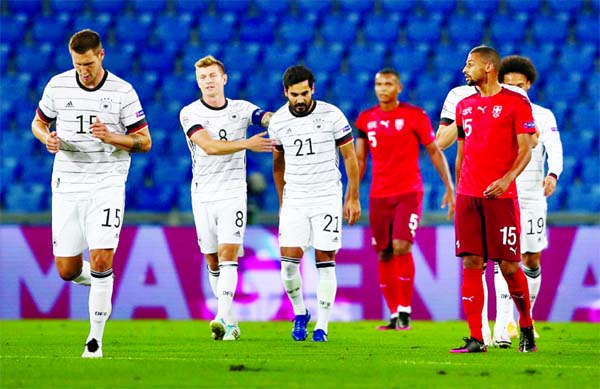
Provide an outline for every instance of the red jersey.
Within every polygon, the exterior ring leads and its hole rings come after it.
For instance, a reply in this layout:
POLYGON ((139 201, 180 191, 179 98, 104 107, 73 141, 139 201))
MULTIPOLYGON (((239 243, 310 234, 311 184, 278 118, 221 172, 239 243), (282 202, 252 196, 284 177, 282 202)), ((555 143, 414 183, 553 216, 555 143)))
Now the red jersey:
MULTIPOLYGON (((492 96, 483 97, 478 93, 465 98, 459 102, 456 108, 456 121, 458 129, 458 140, 464 141, 463 148, 463 158, 457 190, 457 194, 479 197, 484 197, 483 192, 492 182, 502 177, 513 165, 518 153, 517 134, 530 133, 535 133, 535 126, 530 103, 526 97, 515 92, 502 88, 500 92, 492 96)), ((516 185, 513 180, 505 193, 499 197, 506 198, 512 198, 517 197, 516 185)))
POLYGON ((368 139, 370 152, 372 160, 372 179, 370 191, 370 197, 385 197, 412 192, 423 192, 423 186, 419 163, 419 144, 427 145, 434 141, 435 137, 430 120, 423 109, 406 103, 400 103, 393 111, 383 111, 378 105, 361 112, 356 122, 359 137, 368 139))

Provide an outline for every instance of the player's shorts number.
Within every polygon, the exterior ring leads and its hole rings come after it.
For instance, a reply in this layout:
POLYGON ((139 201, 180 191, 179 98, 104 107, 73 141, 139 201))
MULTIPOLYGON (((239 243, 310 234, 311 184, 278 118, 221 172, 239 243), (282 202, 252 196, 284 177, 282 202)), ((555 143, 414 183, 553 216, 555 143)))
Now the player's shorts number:
POLYGON ((414 213, 411 213, 408 225, 410 232, 413 238, 415 237, 417 228, 418 228, 418 223, 419 215, 414 213))
POLYGON ((244 213, 241 211, 237 211, 236 214, 235 225, 238 227, 242 227, 244 224, 244 213))
POLYGON ((507 245, 511 246, 515 245, 515 244, 517 240, 517 228, 513 226, 510 227, 506 226, 500 229, 503 235, 503 240, 502 238, 503 245, 507 245))
POLYGON ((323 231, 330 232, 338 233, 339 231, 339 218, 340 217, 327 214, 323 216, 325 217, 324 218, 327 223, 323 229, 323 231))
POLYGON ((113 226, 117 228, 121 225, 121 218, 120 214, 121 210, 117 208, 116 208, 113 213, 110 208, 108 208, 103 210, 106 214, 106 218, 105 223, 100 226, 107 227, 113 227, 113 226), (115 221, 111 221, 111 212, 114 216, 112 218, 115 221))
POLYGON ((526 224, 530 227, 529 228, 526 234, 529 235, 540 234, 543 232, 544 226, 544 219, 541 217, 537 219, 537 222, 535 227, 534 224, 533 219, 528 219, 526 224), (534 232, 534 228, 537 226, 537 227, 534 232))

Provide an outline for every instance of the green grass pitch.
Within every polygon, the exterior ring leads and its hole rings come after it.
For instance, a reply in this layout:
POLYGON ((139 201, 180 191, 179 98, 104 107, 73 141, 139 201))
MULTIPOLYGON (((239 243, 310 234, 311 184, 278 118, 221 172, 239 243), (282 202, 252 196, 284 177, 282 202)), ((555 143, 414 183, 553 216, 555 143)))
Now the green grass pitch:
POLYGON ((290 335, 292 322, 263 322, 241 323, 242 339, 236 342, 212 341, 207 321, 109 321, 104 333, 104 359, 86 360, 80 358, 89 323, 82 321, 44 320, 24 320, 20 321, 0 321, 0 388, 66 388, 75 387, 138 388, 371 388, 567 388, 600 388, 600 325, 585 323, 536 323, 540 334, 537 353, 525 354, 517 352, 517 339, 510 350, 493 349, 481 354, 451 354, 447 351, 462 344, 461 337, 467 334, 467 324, 463 322, 441 322, 415 321, 411 331, 375 331, 376 322, 330 323, 328 343, 294 342, 290 335))

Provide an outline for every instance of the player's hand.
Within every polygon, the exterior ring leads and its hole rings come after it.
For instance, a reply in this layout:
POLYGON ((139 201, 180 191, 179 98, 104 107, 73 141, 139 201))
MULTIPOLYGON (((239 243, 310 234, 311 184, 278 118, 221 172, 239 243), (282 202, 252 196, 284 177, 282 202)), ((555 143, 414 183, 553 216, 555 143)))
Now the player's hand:
POLYGON ((546 176, 543 182, 544 194, 545 198, 551 196, 554 192, 556 187, 557 181, 553 176, 549 175, 547 176, 546 176))
POLYGON ((267 135, 267 131, 264 131, 253 136, 247 139, 248 144, 246 149, 256 152, 272 152, 274 148, 274 141, 271 139, 266 137, 267 135))
POLYGON ((95 121, 91 126, 90 124, 90 129, 93 137, 105 143, 109 143, 108 140, 111 135, 111 133, 106 126, 100 119, 97 115, 95 121))
POLYGON ((57 131, 51 131, 46 138, 45 144, 47 149, 51 154, 55 154, 58 153, 59 149, 60 141, 57 135, 57 131))
POLYGON ((510 182, 503 178, 502 178, 493 182, 484 190, 483 194, 485 198, 496 198, 502 195, 508 188, 510 182))
POLYGON ((446 191, 443 197, 441 207, 442 209, 448 207, 447 220, 452 220, 453 216, 454 216, 455 204, 455 196, 452 190, 446 190, 446 191))
POLYGON ((361 207, 359 199, 351 199, 345 201, 343 212, 344 216, 347 221, 349 225, 353 225, 360 219, 361 213, 361 207))

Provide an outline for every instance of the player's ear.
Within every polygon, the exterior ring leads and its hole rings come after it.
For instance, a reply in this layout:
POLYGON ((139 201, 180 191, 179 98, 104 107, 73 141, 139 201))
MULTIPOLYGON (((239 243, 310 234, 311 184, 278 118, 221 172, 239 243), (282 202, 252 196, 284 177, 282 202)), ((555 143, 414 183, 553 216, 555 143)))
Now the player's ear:
POLYGON ((228 78, 227 74, 223 74, 223 78, 224 84, 225 85, 227 84, 228 78))

